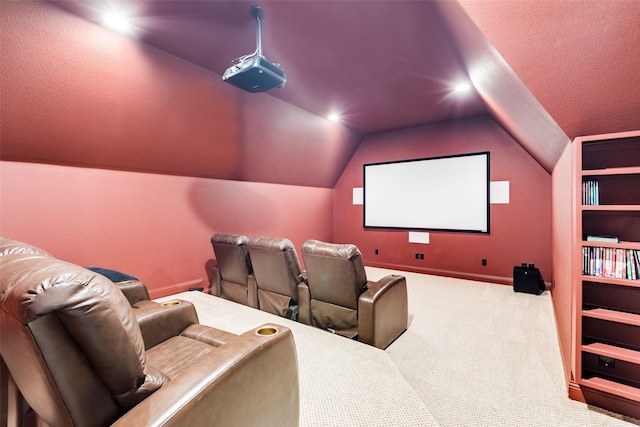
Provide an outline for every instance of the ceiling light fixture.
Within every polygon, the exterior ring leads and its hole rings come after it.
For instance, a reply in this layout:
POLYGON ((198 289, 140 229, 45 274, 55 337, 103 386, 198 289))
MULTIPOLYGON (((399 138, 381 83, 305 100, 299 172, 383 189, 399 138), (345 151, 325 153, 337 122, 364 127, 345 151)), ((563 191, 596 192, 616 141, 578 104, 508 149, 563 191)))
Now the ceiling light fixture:
POLYGON ((470 83, 466 82, 461 82, 463 83, 459 83, 454 86, 453 91, 457 93, 461 93, 469 91, 472 87, 470 83))
POLYGON ((254 53, 240 57, 231 62, 233 65, 226 70, 223 75, 223 80, 228 82, 246 91, 254 93, 263 92, 275 88, 282 88, 285 84, 287 79, 284 72, 279 64, 272 63, 266 60, 262 53, 261 29, 262 15, 262 8, 259 6, 252 6, 249 13, 256 19, 257 27, 257 48, 254 53))
POLYGON ((125 31, 130 29, 130 24, 124 17, 116 13, 112 13, 105 16, 104 21, 105 25, 112 29, 116 31, 125 31))
POLYGON ((332 122, 336 123, 340 121, 340 116, 339 114, 334 112, 334 113, 329 114, 327 117, 328 120, 332 122))
POLYGON ((132 30, 132 26, 128 19, 122 14, 118 12, 113 11, 108 13, 104 15, 103 21, 104 25, 110 29, 118 33, 125 35, 131 34, 132 30))

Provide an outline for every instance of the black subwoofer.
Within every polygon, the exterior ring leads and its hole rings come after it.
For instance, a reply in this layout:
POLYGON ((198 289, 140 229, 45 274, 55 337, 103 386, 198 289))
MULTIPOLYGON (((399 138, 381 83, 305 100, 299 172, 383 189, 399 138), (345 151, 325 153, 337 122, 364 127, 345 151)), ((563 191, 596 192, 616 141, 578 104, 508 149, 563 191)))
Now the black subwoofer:
POLYGON ((523 264, 520 266, 515 266, 513 272, 513 287, 515 292, 521 292, 539 295, 545 290, 545 284, 539 271, 533 264, 523 264))

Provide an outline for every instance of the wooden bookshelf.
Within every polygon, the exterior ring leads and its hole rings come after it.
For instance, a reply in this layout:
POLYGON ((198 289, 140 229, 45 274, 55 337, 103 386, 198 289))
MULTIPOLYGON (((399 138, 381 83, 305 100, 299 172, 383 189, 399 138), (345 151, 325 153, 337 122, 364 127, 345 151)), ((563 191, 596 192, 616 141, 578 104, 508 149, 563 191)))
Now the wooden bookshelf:
MULTIPOLYGON (((577 138, 573 144, 575 164, 575 208, 574 252, 576 260, 573 277, 575 312, 574 334, 575 346, 573 373, 587 403, 640 419, 640 264, 636 265, 635 252, 640 256, 640 131, 577 138), (605 274, 601 271, 596 271, 588 265, 594 253, 606 258, 610 263, 605 274), (619 242, 587 241, 587 236, 616 236, 619 242)), ((604 258, 596 258, 602 264, 604 258)))

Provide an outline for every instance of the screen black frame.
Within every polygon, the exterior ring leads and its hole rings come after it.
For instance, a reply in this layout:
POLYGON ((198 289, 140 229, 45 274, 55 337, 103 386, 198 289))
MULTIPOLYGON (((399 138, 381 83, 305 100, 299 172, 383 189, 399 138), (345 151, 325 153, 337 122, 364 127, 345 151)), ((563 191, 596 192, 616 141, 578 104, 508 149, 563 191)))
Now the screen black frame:
POLYGON ((481 151, 478 152, 448 155, 411 159, 369 163, 363 164, 363 211, 362 222, 364 230, 398 230, 421 231, 452 232, 459 233, 490 234, 491 230, 491 217, 490 213, 491 209, 490 190, 490 151, 481 151), (470 157, 471 156, 485 156, 486 160, 486 230, 447 228, 411 227, 367 225, 366 218, 366 171, 367 167, 391 164, 397 164, 413 162, 421 162, 451 158, 470 157))

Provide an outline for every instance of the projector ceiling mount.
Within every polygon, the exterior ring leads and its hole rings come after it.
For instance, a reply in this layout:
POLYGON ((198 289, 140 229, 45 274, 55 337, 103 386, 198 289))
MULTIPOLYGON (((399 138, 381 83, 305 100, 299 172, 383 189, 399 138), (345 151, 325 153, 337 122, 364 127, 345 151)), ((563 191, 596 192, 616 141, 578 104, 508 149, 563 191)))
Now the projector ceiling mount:
POLYGON ((282 88, 286 82, 286 76, 280 65, 269 62, 262 54, 262 42, 261 38, 262 16, 262 8, 259 6, 254 6, 250 8, 250 15, 256 19, 257 27, 257 47, 255 52, 251 54, 242 56, 232 61, 232 66, 227 69, 223 75, 223 80, 249 92, 256 93, 267 91, 274 88, 282 88))

